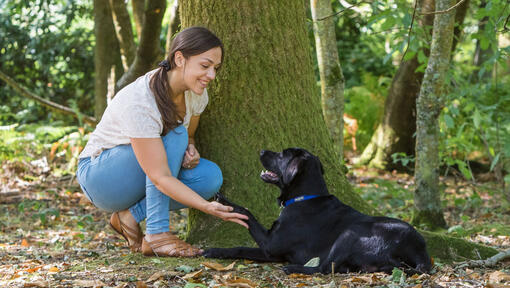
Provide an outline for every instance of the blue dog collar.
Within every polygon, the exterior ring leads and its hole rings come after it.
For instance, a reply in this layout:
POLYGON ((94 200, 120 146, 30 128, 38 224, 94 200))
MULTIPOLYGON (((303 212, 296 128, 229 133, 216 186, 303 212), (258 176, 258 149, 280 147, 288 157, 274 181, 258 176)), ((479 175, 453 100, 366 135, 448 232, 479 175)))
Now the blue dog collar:
POLYGON ((285 207, 293 203, 298 202, 299 202, 315 198, 321 196, 319 195, 304 195, 285 201, 285 202, 283 206, 285 207))

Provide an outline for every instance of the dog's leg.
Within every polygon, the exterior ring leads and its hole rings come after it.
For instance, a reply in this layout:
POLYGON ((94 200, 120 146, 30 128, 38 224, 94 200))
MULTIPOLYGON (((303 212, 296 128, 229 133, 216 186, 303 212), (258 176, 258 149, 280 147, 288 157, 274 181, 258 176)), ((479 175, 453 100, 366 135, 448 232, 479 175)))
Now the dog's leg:
POLYGON ((257 261, 262 262, 283 262, 284 260, 283 258, 272 256, 267 255, 259 248, 239 247, 234 248, 213 248, 205 250, 202 256, 209 258, 218 258, 225 259, 223 258, 236 259, 245 259, 257 261))
POLYGON ((217 201, 225 205, 230 206, 234 208, 233 212, 239 213, 247 216, 250 218, 247 220, 243 220, 249 225, 249 232, 254 240, 263 251, 267 251, 268 243, 270 242, 269 238, 269 234, 268 230, 259 223, 250 211, 243 207, 231 202, 224 197, 221 193, 217 193, 217 201))
POLYGON ((312 274, 316 273, 321 272, 321 271, 320 267, 306 267, 302 265, 296 264, 291 264, 293 265, 288 265, 283 267, 282 270, 287 274, 299 273, 300 274, 312 274))

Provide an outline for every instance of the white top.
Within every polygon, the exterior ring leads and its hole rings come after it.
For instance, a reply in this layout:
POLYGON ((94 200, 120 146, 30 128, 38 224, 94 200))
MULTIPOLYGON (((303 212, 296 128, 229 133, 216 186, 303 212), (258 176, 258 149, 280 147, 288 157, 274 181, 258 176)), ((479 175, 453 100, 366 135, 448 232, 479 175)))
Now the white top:
MULTIPOLYGON (((151 76, 157 70, 152 70, 139 78, 119 91, 107 107, 103 115, 101 120, 89 137, 87 144, 79 156, 79 158, 96 157, 104 150, 120 145, 130 144, 130 138, 160 138, 163 130, 163 123, 153 94, 149 85, 151 76)), ((184 91, 185 98, 186 112, 183 124, 187 129, 192 116, 201 115, 208 103, 208 95, 205 89, 203 95, 198 95, 190 91, 184 91)))

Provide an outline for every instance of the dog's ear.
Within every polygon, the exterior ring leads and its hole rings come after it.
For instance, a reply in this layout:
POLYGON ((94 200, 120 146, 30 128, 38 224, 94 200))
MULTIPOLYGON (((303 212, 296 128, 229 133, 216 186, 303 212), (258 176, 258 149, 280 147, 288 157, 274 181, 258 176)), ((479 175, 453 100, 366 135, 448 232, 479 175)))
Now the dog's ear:
POLYGON ((287 185, 290 184, 295 177, 298 173, 302 166, 303 161, 303 157, 301 156, 297 156, 292 159, 287 166, 282 176, 283 176, 283 184, 287 185))
POLYGON ((318 156, 316 156, 316 160, 318 161, 320 168, 322 176, 323 174, 324 176, 324 169, 322 164, 318 156))

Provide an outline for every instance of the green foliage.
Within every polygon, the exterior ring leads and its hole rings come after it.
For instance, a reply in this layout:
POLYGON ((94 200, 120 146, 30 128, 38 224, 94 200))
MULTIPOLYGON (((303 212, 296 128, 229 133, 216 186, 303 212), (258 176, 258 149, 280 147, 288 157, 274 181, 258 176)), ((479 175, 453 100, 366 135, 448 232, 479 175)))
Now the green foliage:
POLYGON ((381 118, 384 111, 384 102, 387 94, 388 88, 391 83, 391 79, 383 76, 375 76, 369 73, 365 73, 362 78, 363 79, 362 86, 357 86, 346 89, 344 94, 345 102, 344 111, 358 120, 358 130, 356 134, 356 138, 358 145, 358 149, 362 150, 369 142, 381 118))
MULTIPOLYGON (((93 78, 94 67, 93 62, 93 34, 92 3, 88 1, 74 1, 54 0, 48 1, 33 0, 29 1, 0 1, 0 70, 7 74, 20 84, 35 94, 61 104, 69 106, 68 100, 76 99, 79 109, 83 112, 92 114, 93 87, 94 83, 93 78)), ((50 120, 61 119, 69 122, 71 117, 53 114, 34 101, 21 97, 4 83, 0 81, 0 124, 17 122, 22 123, 28 123, 40 120, 50 120)))

